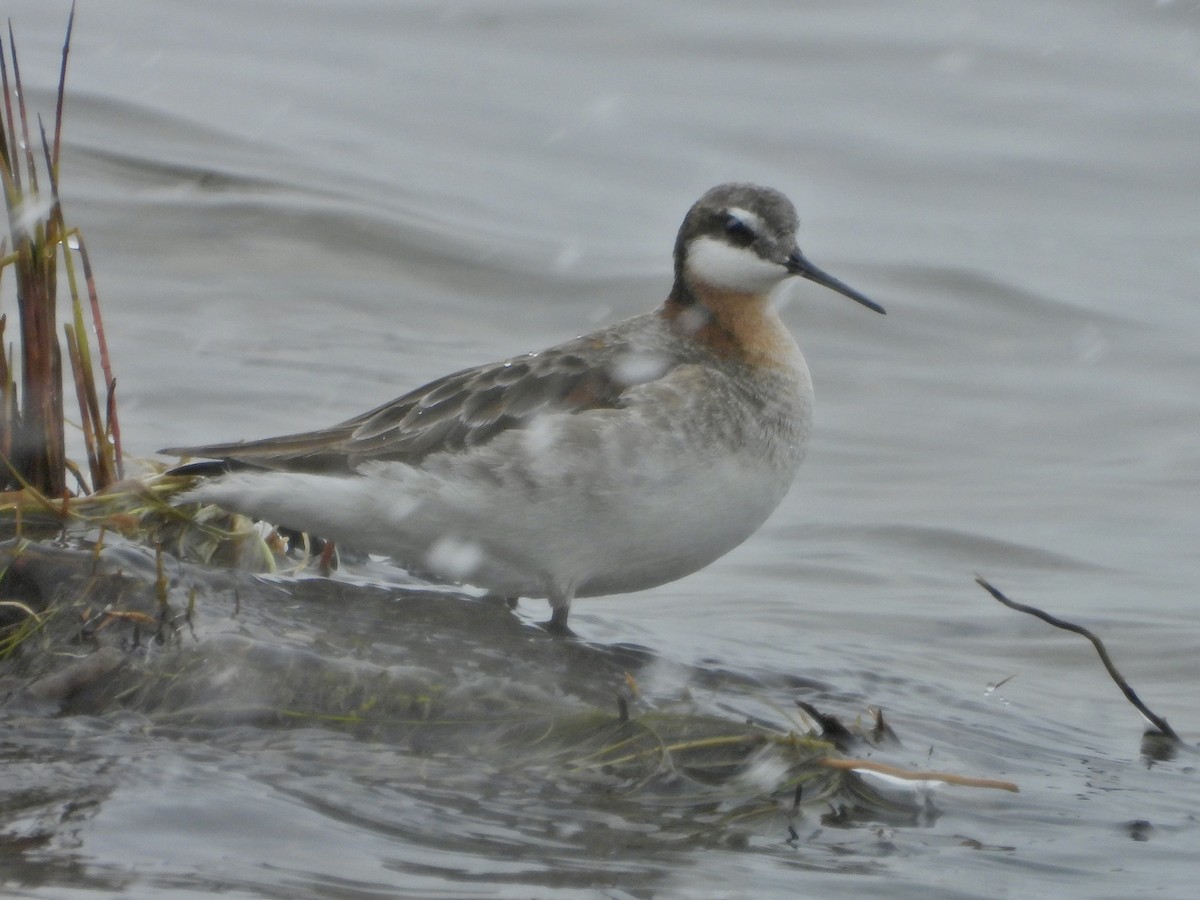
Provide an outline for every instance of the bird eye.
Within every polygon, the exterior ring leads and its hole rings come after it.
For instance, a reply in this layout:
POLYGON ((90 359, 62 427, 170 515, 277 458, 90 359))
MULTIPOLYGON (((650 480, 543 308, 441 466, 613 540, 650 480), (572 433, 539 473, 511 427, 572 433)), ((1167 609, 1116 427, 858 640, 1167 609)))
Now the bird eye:
POLYGON ((740 246, 746 246, 753 242, 756 236, 754 230, 741 218, 731 213, 727 215, 725 222, 725 231, 734 243, 740 246))

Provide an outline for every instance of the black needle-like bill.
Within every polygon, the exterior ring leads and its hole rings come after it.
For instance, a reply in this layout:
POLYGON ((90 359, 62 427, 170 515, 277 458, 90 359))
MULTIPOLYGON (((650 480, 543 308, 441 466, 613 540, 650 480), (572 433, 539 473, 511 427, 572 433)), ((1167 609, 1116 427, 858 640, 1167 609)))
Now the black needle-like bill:
POLYGON ((791 273, 805 278, 840 293, 880 314, 886 314, 885 309, 880 305, 836 278, 826 273, 807 260, 797 248, 788 258, 785 263, 787 270, 791 273))

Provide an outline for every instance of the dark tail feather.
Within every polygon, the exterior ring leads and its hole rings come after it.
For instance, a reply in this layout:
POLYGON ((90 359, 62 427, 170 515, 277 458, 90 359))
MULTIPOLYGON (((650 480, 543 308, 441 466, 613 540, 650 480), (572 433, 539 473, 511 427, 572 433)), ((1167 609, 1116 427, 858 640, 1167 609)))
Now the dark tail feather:
POLYGON ((223 459, 221 460, 203 460, 180 465, 168 470, 165 474, 175 476, 208 477, 218 476, 238 471, 255 470, 263 470, 264 467, 233 459, 223 459))

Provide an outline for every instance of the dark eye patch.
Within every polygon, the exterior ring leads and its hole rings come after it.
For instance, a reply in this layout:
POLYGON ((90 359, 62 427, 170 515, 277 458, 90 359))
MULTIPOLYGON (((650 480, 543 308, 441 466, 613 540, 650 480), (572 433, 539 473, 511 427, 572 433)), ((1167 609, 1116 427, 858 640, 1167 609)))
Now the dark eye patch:
POLYGON ((734 244, 738 246, 747 246, 755 240, 756 235, 753 229, 737 216, 731 213, 726 216, 724 227, 726 233, 734 244))

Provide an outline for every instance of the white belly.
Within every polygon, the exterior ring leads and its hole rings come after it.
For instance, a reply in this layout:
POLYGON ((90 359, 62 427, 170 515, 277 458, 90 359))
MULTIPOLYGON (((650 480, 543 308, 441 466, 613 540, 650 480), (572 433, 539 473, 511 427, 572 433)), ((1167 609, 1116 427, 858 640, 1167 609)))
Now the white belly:
POLYGON ((483 550, 478 569, 465 579, 506 595, 531 597, 588 596, 635 591, 674 580, 702 568, 751 536, 774 510, 790 485, 792 473, 753 471, 731 462, 699 469, 670 471, 654 482, 638 478, 623 485, 595 490, 591 484, 540 501, 535 497, 506 497, 480 511, 468 527, 457 528, 456 539, 483 550))

